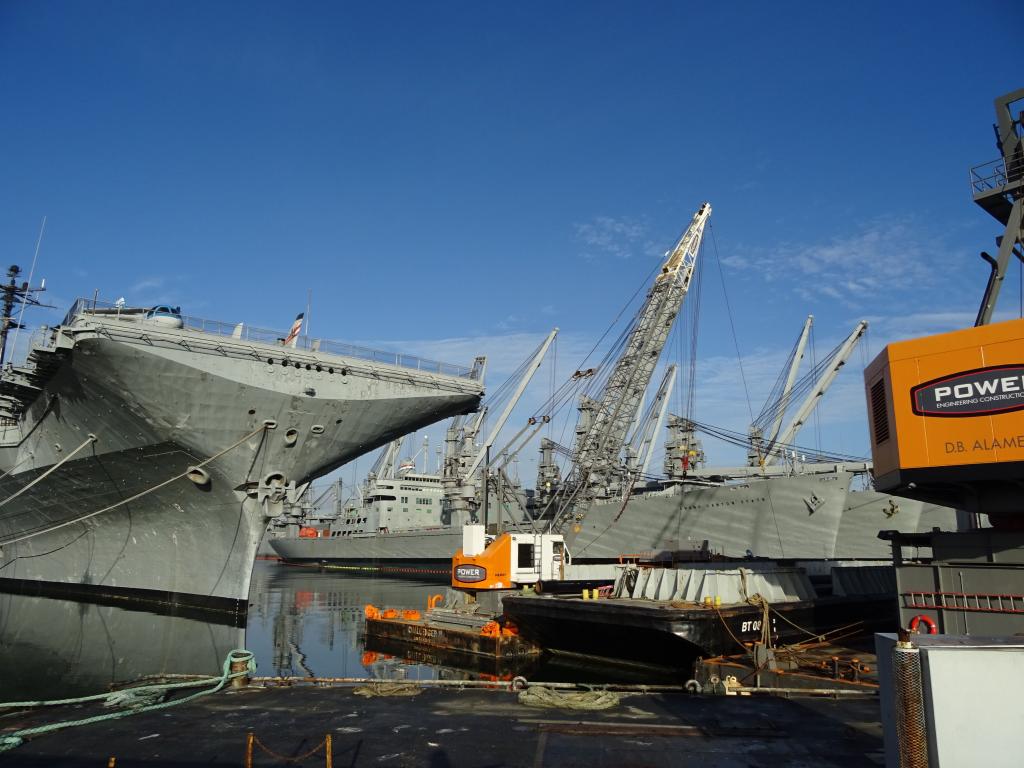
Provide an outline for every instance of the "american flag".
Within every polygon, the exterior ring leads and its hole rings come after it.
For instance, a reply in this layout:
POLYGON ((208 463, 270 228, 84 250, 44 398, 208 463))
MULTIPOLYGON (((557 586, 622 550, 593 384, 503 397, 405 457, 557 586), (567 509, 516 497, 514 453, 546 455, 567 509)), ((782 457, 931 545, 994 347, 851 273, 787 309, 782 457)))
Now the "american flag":
POLYGON ((296 318, 284 343, 284 345, 294 348, 297 346, 298 338, 302 328, 304 313, 299 313, 296 318))

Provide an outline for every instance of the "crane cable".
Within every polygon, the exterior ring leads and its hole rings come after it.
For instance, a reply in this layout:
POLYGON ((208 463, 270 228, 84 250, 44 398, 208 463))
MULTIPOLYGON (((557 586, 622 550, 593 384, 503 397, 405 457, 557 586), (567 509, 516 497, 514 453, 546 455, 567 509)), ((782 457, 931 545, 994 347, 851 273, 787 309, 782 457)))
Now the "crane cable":
POLYGON ((742 356, 739 349, 738 340, 735 330, 734 322, 723 272, 713 225, 709 225, 710 230, 715 251, 715 255, 730 327, 739 365, 739 369, 749 415, 750 422, 754 421, 751 402, 743 365, 742 356))

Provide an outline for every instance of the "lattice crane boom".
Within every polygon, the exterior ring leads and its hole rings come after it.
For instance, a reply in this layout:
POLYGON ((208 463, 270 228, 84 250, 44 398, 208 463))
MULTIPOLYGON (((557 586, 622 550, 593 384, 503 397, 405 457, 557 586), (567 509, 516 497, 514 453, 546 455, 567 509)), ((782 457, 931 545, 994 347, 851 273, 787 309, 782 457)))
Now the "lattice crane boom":
POLYGON ((705 226, 711 213, 711 205, 705 201, 694 215, 690 224, 675 246, 668 254, 635 320, 622 354, 616 362, 600 396, 583 404, 590 413, 578 434, 573 457, 576 486, 586 495, 595 497, 614 493, 624 474, 621 454, 661 353, 690 284, 705 226))

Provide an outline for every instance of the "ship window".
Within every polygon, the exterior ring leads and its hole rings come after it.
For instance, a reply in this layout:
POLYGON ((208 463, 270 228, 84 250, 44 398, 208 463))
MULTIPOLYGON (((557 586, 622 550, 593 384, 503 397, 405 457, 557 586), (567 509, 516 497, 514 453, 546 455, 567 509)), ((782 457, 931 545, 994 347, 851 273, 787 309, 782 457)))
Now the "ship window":
POLYGON ((534 558, 534 545, 531 543, 520 543, 517 547, 517 559, 518 567, 521 568, 532 567, 534 558))
POLYGON ((372 501, 392 501, 396 500, 396 497, 391 495, 376 495, 370 497, 372 501))
POLYGON ((408 497, 406 496, 402 496, 401 499, 401 503, 406 504, 408 503, 408 497))

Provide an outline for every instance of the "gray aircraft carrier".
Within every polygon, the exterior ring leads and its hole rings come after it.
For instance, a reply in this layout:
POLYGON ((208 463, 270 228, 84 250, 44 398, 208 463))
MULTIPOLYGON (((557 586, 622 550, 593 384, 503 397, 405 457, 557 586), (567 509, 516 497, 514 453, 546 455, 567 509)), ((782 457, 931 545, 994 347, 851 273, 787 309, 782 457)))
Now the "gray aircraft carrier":
POLYGON ((184 317, 175 308, 133 309, 79 299, 61 324, 36 335, 24 366, 4 368, 0 382, 3 413, 0 446, 0 589, 99 594, 236 610, 247 598, 253 558, 267 523, 313 479, 401 435, 448 416, 476 409, 483 387, 466 368, 313 339, 184 317))

